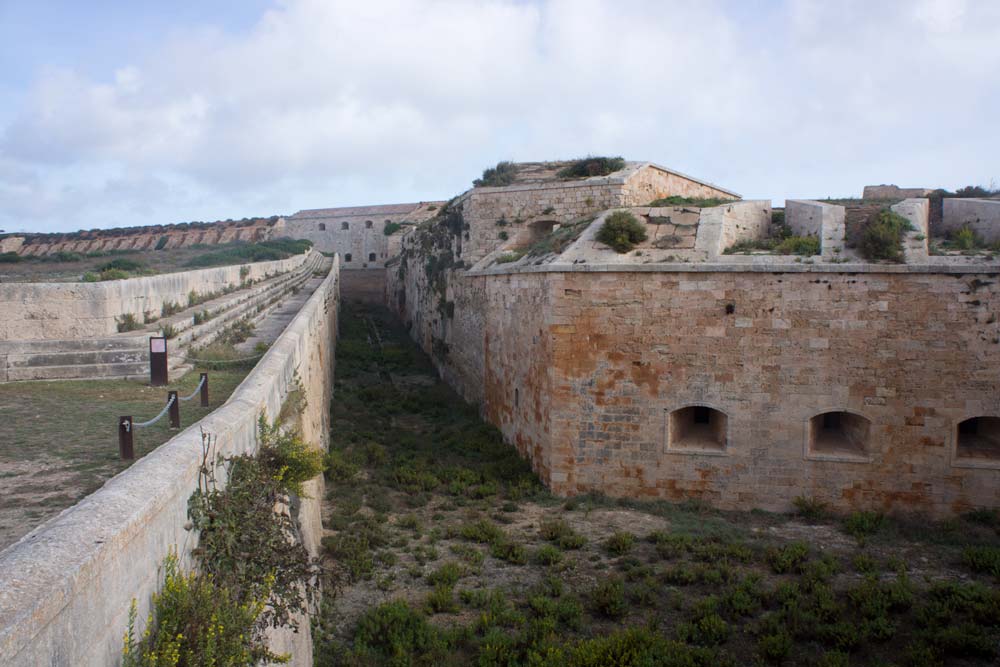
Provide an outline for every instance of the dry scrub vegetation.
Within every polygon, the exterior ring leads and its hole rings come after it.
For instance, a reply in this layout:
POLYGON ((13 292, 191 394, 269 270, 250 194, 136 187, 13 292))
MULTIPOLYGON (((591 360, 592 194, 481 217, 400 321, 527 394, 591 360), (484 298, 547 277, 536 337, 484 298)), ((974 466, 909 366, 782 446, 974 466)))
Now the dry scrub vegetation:
POLYGON ((337 573, 315 626, 316 665, 644 666, 785 664, 792 665, 996 665, 1000 624, 1000 523, 995 512, 980 511, 946 524, 892 519, 870 511, 834 517, 818 502, 801 498, 798 515, 716 512, 697 503, 633 502, 590 496, 565 500, 552 497, 496 430, 434 377, 433 369, 384 311, 347 306, 342 312, 328 477, 324 546, 327 567, 337 573))

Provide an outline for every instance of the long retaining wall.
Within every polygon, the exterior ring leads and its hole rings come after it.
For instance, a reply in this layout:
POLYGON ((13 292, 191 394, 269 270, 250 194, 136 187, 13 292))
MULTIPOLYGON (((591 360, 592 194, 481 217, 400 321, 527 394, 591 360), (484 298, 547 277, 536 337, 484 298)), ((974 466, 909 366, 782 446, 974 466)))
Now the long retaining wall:
MULTIPOLYGON (((307 407, 301 417, 301 431, 308 442, 327 448, 339 296, 339 265, 336 259, 328 276, 250 374, 221 408, 189 427, 107 483, 102 488, 32 532, 0 554, 0 665, 118 665, 131 600, 137 600, 139 621, 146 619, 151 595, 162 584, 162 559, 174 548, 186 563, 197 535, 186 529, 188 499, 197 488, 202 453, 201 430, 217 437, 217 453, 227 457, 252 452, 258 447, 257 418, 261 411, 274 418, 298 379, 307 396, 307 407)), ((303 538, 310 553, 317 553, 321 535, 320 502, 324 495, 322 477, 309 482, 297 512, 303 538)), ((272 636, 273 649, 293 653, 292 665, 312 665, 311 635, 307 621, 296 635, 286 630, 272 636)))
POLYGON ((129 279, 91 283, 7 283, 0 286, 0 340, 37 340, 78 338, 110 335, 117 332, 117 323, 124 314, 133 314, 140 323, 147 312, 159 316, 164 302, 186 304, 191 291, 202 294, 220 291, 231 285, 238 285, 247 280, 256 281, 293 270, 301 266, 309 256, 308 252, 283 260, 243 264, 129 279))

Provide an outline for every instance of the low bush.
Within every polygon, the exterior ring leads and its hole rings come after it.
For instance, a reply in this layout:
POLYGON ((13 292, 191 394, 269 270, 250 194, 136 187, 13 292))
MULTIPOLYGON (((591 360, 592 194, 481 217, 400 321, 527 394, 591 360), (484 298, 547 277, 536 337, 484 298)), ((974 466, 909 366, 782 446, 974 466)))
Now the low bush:
POLYGON ((564 179, 575 178, 582 178, 607 175, 620 170, 626 166, 625 160, 621 157, 609 157, 589 156, 585 158, 576 160, 558 172, 557 176, 564 179))
POLYGON ((683 207, 687 206, 701 208, 710 208, 729 203, 733 203, 733 200, 717 198, 691 198, 675 195, 667 197, 661 198, 654 200, 647 205, 650 207, 683 207))
POLYGON ((402 229, 403 225, 395 222, 391 222, 387 221, 384 226, 383 230, 384 236, 390 236, 402 229))
POLYGON ((965 565, 973 571, 979 573, 991 574, 996 577, 1000 577, 1000 548, 989 546, 971 546, 965 548, 962 553, 962 560, 965 565))
POLYGON ((405 601, 398 600, 385 603, 367 611, 359 620, 355 635, 355 655, 361 659, 356 664, 418 665, 433 664, 430 658, 443 652, 446 646, 438 631, 429 623, 424 615, 410 607, 405 601))
POLYGON ((884 516, 880 513, 872 511, 858 511, 850 514, 846 517, 843 523, 843 531, 859 540, 863 540, 879 531, 882 527, 884 523, 884 516))
POLYGON ((139 639, 135 635, 136 601, 132 602, 122 655, 122 667, 199 667, 203 665, 229 665, 235 667, 250 667, 266 662, 286 663, 290 657, 276 655, 270 652, 259 620, 267 599, 266 583, 258 592, 260 596, 238 601, 229 588, 218 585, 212 576, 198 573, 183 574, 179 572, 176 555, 171 554, 164 561, 165 578, 162 590, 153 595, 146 630, 139 639))
POLYGON ((623 618, 627 612, 624 583, 619 579, 611 578, 598 583, 589 593, 589 599, 590 607, 594 612, 615 620, 623 618))
POLYGON ((509 185, 514 182, 518 169, 515 163, 507 161, 500 161, 495 166, 484 169, 481 178, 475 179, 473 182, 474 187, 500 187, 509 185))
POLYGON ((541 536, 546 540, 552 542, 564 550, 572 550, 581 548, 586 542, 586 538, 575 531, 572 528, 565 520, 559 519, 541 522, 540 530, 541 536))
POLYGON ((496 257, 495 264, 513 263, 519 260, 525 255, 525 251, 521 250, 516 250, 503 253, 496 257))
POLYGON ((796 509, 796 513, 803 518, 812 521, 817 521, 823 519, 827 513, 827 506, 825 502, 814 497, 798 496, 793 500, 793 504, 796 509))
POLYGON ((118 258, 97 267, 96 271, 102 272, 115 270, 127 272, 140 272, 145 271, 147 267, 140 262, 124 258, 118 258))
POLYGON ((196 257, 185 263, 184 267, 195 268, 200 268, 229 265, 250 262, 273 261, 285 259, 303 253, 312 247, 312 242, 307 240, 274 239, 253 243, 236 243, 196 257))
POLYGON ((626 554, 633 548, 635 541, 635 536, 629 532, 621 531, 617 531, 609 537, 605 543, 605 548, 608 553, 615 556, 621 556, 626 554))
POLYGON ((10 264, 22 262, 24 258, 23 258, 15 252, 4 252, 0 254, 0 264, 10 264))
POLYGON ((870 261, 885 260, 899 262, 903 261, 903 252, 902 241, 905 232, 913 229, 911 223, 904 217, 888 209, 883 209, 871 217, 865 222, 861 232, 858 248, 861 255, 870 261))
POLYGON ((625 253, 633 249, 636 244, 646 240, 647 236, 645 228, 631 212, 625 211, 617 211, 607 216, 596 236, 596 240, 609 246, 619 253, 625 253))
POLYGON ((126 332, 140 329, 144 326, 133 313, 126 313, 116 320, 118 332, 126 332))
POLYGON ((781 574, 799 571, 808 558, 809 548, 807 544, 803 542, 795 542, 781 547, 774 547, 768 550, 766 555, 766 559, 772 570, 777 574, 781 574))
POLYGON ((179 303, 170 301, 164 301, 161 307, 161 317, 166 317, 175 314, 184 310, 184 306, 179 303))
POLYGON ((272 478, 288 492, 300 497, 308 497, 303 490, 304 483, 321 475, 327 467, 323 451, 306 443, 297 429, 284 429, 276 422, 269 425, 263 413, 258 421, 259 446, 258 459, 265 468, 269 470, 272 478))
POLYGON ((195 312, 193 316, 193 325, 199 325, 205 323, 211 319, 211 315, 209 311, 203 309, 203 310, 195 312))

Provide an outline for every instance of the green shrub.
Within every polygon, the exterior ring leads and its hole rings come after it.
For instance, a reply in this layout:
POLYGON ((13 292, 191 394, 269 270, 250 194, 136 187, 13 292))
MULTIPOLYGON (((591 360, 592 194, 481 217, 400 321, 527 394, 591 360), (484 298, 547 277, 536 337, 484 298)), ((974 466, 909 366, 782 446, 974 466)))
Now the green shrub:
POLYGON ((193 258, 185 263, 184 267, 200 268, 229 265, 250 262, 273 261, 285 259, 303 253, 312 247, 312 242, 307 240, 276 239, 252 243, 235 243, 211 252, 193 258))
POLYGON ((227 587, 217 585, 211 576, 195 573, 183 574, 178 571, 177 557, 171 553, 164 561, 165 580, 162 590, 153 595, 146 631, 140 639, 135 637, 136 603, 133 598, 122 654, 122 667, 199 667, 203 665, 225 665, 249 667, 265 662, 287 662, 290 656, 279 656, 270 652, 259 620, 267 598, 266 581, 260 591, 261 597, 238 601, 227 587))
POLYGON ((844 521, 843 528, 845 532, 859 540, 863 540, 867 537, 874 534, 880 530, 884 523, 884 516, 880 513, 872 511, 857 511, 848 515, 844 521))
POLYGON ((135 315, 131 313, 126 313, 116 320, 118 332, 126 332, 141 329, 144 325, 139 322, 135 315))
POLYGON ((169 323, 166 323, 161 326, 160 332, 163 337, 167 339, 171 339, 177 336, 179 332, 173 324, 169 323))
POLYGON ((562 553, 558 548, 550 544, 540 546, 534 553, 534 561, 542 565, 549 566, 558 564, 562 559, 562 553))
POLYGON ((442 565, 437 569, 426 576, 427 583, 431 585, 437 585, 442 584, 453 587, 461 577, 465 575, 464 569, 459 563, 453 562, 449 562, 442 565))
POLYGON ((495 264, 502 264, 515 262, 521 259, 526 253, 522 250, 515 250, 513 251, 505 252, 496 257, 495 264))
POLYGON ((518 169, 515 163, 507 161, 500 161, 496 166, 484 169, 481 178, 473 180, 474 187, 501 187, 509 185, 514 182, 518 169))
POLYGON ((0 264, 9 264, 22 262, 24 258, 23 258, 15 252, 5 252, 0 254, 0 264))
POLYGON ((990 574, 996 577, 1000 577, 1000 548, 991 546, 969 546, 964 549, 962 555, 962 560, 965 565, 975 572, 990 574))
POLYGON ((811 236, 791 236, 784 239, 773 248, 774 254, 811 256, 820 254, 821 250, 819 237, 811 236))
POLYGON ((170 238, 166 235, 159 238, 153 250, 160 250, 164 249, 168 242, 170 238))
POLYGON ((106 281, 127 279, 130 277, 128 273, 119 269, 109 269, 98 272, 100 273, 87 272, 83 275, 82 280, 84 282, 97 282, 106 281))
POLYGON ((786 632, 779 632, 779 633, 764 635, 758 640, 757 647, 757 652, 765 661, 776 664, 782 662, 788 655, 792 647, 793 643, 792 637, 786 632))
POLYGON ((122 258, 117 258, 96 268, 98 272, 112 271, 135 272, 146 270, 146 266, 141 263, 133 260, 122 258))
POLYGON ((185 308, 179 303, 168 301, 164 301, 161 307, 161 317, 168 317, 181 311, 185 308))
POLYGON ((630 628, 614 632, 609 635, 583 640, 567 649, 565 653, 558 653, 549 657, 549 662, 539 663, 541 667, 692 667, 719 664, 710 649, 689 646, 670 640, 647 628, 630 628))
POLYGON ((636 244, 646 240, 647 235, 644 227, 632 213, 627 211, 616 211, 607 216, 596 236, 596 240, 609 246, 619 253, 629 252, 636 244))
POLYGON ((717 198, 691 198, 674 195, 654 200, 647 205, 650 207, 685 207, 710 208, 733 202, 732 200, 717 198))
POLYGON ((259 449, 258 458, 262 465, 271 473, 272 477, 285 491, 300 497, 307 497, 303 489, 304 483, 322 474, 326 467, 324 453, 318 447, 314 447, 304 442, 299 431, 295 429, 284 429, 276 422, 269 425, 262 413, 258 421, 259 449))
POLYGON ((724 643, 729 637, 731 629, 728 623, 717 613, 709 612, 692 622, 677 624, 677 636, 680 641, 706 646, 714 646, 724 643))
POLYGON ((593 611, 611 619, 620 619, 624 617, 627 611, 627 606, 625 596, 624 583, 618 578, 609 578, 599 583, 590 591, 589 596, 590 607, 593 611))
POLYGON ((438 630, 431 626, 423 615, 413 609, 404 601, 399 600, 382 604, 367 611, 359 620, 355 634, 355 652, 363 656, 368 655, 375 659, 357 664, 417 665, 415 664, 431 664, 425 660, 444 651, 445 644, 438 630))
POLYGON ((605 543, 605 548, 610 555, 621 556, 626 554, 633 548, 635 541, 635 536, 629 532, 621 531, 617 531, 609 537, 605 543))
POLYGON ((493 522, 486 519, 481 519, 474 522, 463 524, 460 528, 460 534, 464 539, 480 543, 492 544, 502 542, 506 537, 502 529, 493 522))
POLYGON ((427 596, 425 600, 425 606, 430 613, 451 613, 457 611, 457 604, 455 600, 453 586, 445 583, 438 583, 427 596))
POLYGON ((898 262, 903 261, 903 253, 902 242, 904 233, 913 228, 910 222, 902 216, 888 209, 883 209, 866 221, 862 230, 858 247, 862 256, 870 261, 887 260, 898 262))
POLYGON ((625 160, 620 157, 607 157, 589 156, 582 159, 576 160, 558 172, 557 176, 564 179, 575 178, 583 178, 595 176, 604 176, 623 169, 626 165, 625 160))
POLYGON ((490 545, 490 552, 494 557, 509 563, 517 565, 524 565, 528 562, 527 552, 524 546, 508 537, 506 537, 500 541, 494 542, 490 545))
POLYGON ((384 236, 390 236, 402 229, 403 225, 395 222, 391 222, 387 221, 384 226, 383 230, 384 236))
POLYGON ((809 552, 809 548, 807 544, 803 542, 795 542, 781 547, 776 547, 769 549, 766 555, 766 560, 776 574, 782 574, 800 570, 803 563, 807 560, 809 552))
POLYGON ((562 549, 567 550, 572 550, 581 548, 586 542, 586 538, 573 530, 571 526, 563 519, 556 519, 549 521, 542 521, 540 528, 540 533, 543 539, 554 543, 562 549))
POLYGON ((799 516, 810 521, 815 521, 823 519, 827 513, 827 506, 825 502, 819 499, 812 497, 798 496, 793 500, 793 504, 799 516))
POLYGON ((193 325, 199 325, 205 323, 211 319, 211 313, 207 310, 202 310, 194 313, 193 318, 193 325))

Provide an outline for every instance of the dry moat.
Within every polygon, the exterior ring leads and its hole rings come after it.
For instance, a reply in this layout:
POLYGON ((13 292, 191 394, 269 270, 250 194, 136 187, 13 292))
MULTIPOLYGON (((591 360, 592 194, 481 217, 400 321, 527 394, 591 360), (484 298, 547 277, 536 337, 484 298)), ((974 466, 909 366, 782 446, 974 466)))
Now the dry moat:
POLYGON ((595 495, 563 500, 548 494, 514 448, 437 378, 432 366, 385 309, 343 304, 325 513, 324 553, 331 580, 315 630, 316 665, 747 665, 751 664, 840 665, 995 665, 1000 634, 1000 520, 995 512, 980 511, 943 523, 884 517, 875 513, 834 514, 802 497, 799 515, 720 512, 696 503, 616 501, 595 495))

